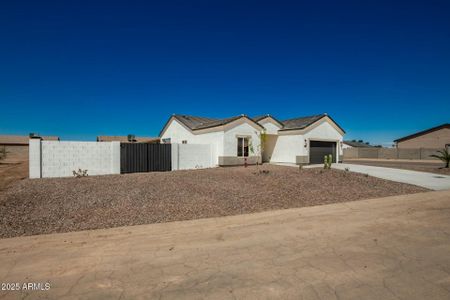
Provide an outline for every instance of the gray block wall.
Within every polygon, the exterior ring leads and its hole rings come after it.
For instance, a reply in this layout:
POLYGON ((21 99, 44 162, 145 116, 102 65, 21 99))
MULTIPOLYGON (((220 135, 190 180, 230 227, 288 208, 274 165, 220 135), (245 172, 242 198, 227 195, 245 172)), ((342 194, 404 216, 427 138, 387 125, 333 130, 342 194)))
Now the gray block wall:
POLYGON ((31 139, 29 143, 29 174, 30 178, 63 177, 69 177, 73 176, 73 172, 79 169, 86 170, 88 175, 120 174, 120 142, 78 142, 42 141, 39 139, 31 139))
POLYGON ((343 151, 344 155, 344 159, 399 159, 422 160, 431 160, 436 159, 429 156, 433 154, 436 154, 439 149, 417 148, 419 149, 385 148, 348 148, 343 151))

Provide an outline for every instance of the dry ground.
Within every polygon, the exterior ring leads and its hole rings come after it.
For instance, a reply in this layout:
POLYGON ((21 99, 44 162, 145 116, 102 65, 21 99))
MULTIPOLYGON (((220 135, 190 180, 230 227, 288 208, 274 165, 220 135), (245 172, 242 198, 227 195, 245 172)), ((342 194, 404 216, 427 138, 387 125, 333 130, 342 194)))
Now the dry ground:
POLYGON ((389 181, 354 173, 336 170, 306 169, 300 171, 296 168, 267 165, 262 168, 271 171, 267 174, 259 174, 255 167, 245 168, 241 167, 154 173, 87 177, 78 179, 72 178, 23 180, 15 184, 0 196, 0 237, 7 237, 112 227, 241 214, 269 210, 309 206, 419 192, 427 190, 419 187, 389 181))
POLYGON ((383 167, 403 169, 433 173, 441 174, 450 175, 450 168, 443 168, 444 164, 440 161, 431 162, 429 161, 422 162, 417 160, 413 161, 397 160, 399 161, 393 160, 374 160, 352 159, 350 160, 345 160, 344 163, 358 164, 374 166, 383 167))
POLYGON ((26 160, 21 162, 7 163, 0 163, 0 195, 9 186, 15 182, 19 181, 28 177, 28 163, 26 160))
POLYGON ((3 282, 32 282, 49 283, 51 287, 48 291, 0 291, 0 299, 165 299, 302 299, 427 300, 450 300, 450 191, 439 191, 325 205, 217 218, 57 234, 23 237, 0 240, 0 276, 3 282))

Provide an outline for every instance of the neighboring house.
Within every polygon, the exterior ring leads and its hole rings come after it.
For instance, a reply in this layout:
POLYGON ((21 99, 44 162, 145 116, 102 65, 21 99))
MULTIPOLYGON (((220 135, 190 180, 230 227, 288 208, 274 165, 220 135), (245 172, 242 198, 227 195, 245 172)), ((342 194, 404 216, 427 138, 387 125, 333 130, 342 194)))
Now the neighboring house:
POLYGON ((213 159, 216 165, 239 165, 245 163, 255 163, 262 160, 266 162, 306 164, 311 163, 322 163, 324 155, 333 154, 333 161, 338 161, 342 153, 342 142, 345 131, 327 114, 295 118, 281 121, 269 115, 252 118, 242 115, 225 119, 220 119, 180 115, 172 115, 161 130, 160 137, 162 143, 203 144, 211 144, 213 159), (261 135, 264 131, 266 137, 263 147, 261 147, 261 135))
POLYGON ((450 146, 450 124, 445 124, 412 134, 398 139, 394 141, 397 148, 409 148, 407 149, 415 148, 413 149, 422 148, 427 148, 434 149, 432 148, 441 149, 450 146))
POLYGON ((136 137, 133 135, 129 135, 127 136, 97 136, 97 142, 106 142, 117 141, 123 143, 159 143, 160 139, 157 137, 136 137))
POLYGON ((35 135, 22 136, 18 135, 0 135, 0 147, 2 148, 4 147, 7 153, 7 158, 15 160, 27 160, 28 158, 29 139, 32 136, 36 138, 40 138, 44 140, 48 140, 59 141, 59 137, 55 136, 44 136, 40 137, 35 135))
POLYGON ((343 149, 352 148, 370 148, 375 147, 367 143, 353 140, 354 141, 343 141, 343 145, 342 147, 343 149))

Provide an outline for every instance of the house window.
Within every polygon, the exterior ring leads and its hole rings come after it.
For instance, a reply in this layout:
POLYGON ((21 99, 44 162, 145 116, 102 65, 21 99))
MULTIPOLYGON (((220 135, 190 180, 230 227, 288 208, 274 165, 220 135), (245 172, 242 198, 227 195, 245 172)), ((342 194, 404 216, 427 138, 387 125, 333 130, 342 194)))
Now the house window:
POLYGON ((237 150, 237 156, 240 157, 248 157, 249 151, 249 138, 247 137, 238 137, 237 150))
POLYGON ((187 144, 187 140, 183 140, 182 143, 183 144, 187 144))
POLYGON ((171 142, 171 138, 165 138, 161 140, 163 141, 162 142, 165 144, 170 144, 171 142))

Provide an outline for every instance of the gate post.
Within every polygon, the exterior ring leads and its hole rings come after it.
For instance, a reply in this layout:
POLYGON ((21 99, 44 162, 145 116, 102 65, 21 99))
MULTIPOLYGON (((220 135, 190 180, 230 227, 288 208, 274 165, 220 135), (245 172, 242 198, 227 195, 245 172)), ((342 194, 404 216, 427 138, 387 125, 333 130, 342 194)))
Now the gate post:
POLYGON ((120 142, 116 141, 112 141, 111 144, 111 173, 114 174, 120 174, 121 172, 121 167, 120 146, 120 142))
POLYGON ((29 178, 42 178, 42 154, 41 139, 39 138, 34 138, 29 140, 29 178))
POLYGON ((171 167, 172 171, 174 170, 178 170, 179 168, 179 144, 174 143, 172 144, 171 145, 171 167))

